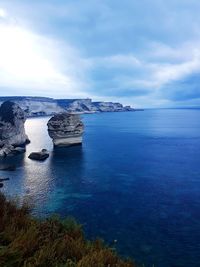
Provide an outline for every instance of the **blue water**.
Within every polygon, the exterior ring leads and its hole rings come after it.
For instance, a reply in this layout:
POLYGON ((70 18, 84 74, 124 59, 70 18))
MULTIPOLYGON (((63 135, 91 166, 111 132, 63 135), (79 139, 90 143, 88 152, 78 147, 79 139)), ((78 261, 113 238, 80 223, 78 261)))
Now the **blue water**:
POLYGON ((117 240, 116 248, 122 255, 130 256, 143 263, 148 267, 153 265, 157 267, 200 267, 200 110, 148 110, 143 112, 117 113, 105 113, 89 115, 84 115, 85 130, 83 146, 53 150, 52 143, 48 136, 46 129, 47 118, 39 118, 29 119, 26 123, 27 132, 32 142, 27 148, 27 153, 14 159, 17 168, 16 172, 0 172, 0 176, 8 176, 12 179, 6 183, 4 190, 8 195, 27 195, 33 199, 35 206, 34 213, 40 216, 58 212, 61 216, 74 215, 83 225, 88 237, 92 238, 99 236, 105 239, 108 244, 113 244, 113 240, 117 240), (52 151, 49 159, 43 163, 32 161, 27 158, 28 153, 42 148, 46 148, 52 151))

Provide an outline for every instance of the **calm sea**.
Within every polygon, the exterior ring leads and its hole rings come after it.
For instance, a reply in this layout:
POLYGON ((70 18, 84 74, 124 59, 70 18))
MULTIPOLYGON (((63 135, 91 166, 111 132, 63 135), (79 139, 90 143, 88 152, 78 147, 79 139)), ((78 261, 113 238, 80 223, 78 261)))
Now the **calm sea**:
POLYGON ((117 239, 116 248, 122 255, 130 256, 143 263, 148 267, 154 265, 158 267, 200 267, 200 110, 148 110, 141 112, 113 113, 105 113, 82 116, 85 124, 85 130, 83 146, 59 149, 53 150, 52 142, 48 136, 46 124, 49 118, 35 118, 27 120, 26 129, 31 142, 27 147, 27 154, 8 160, 17 166, 16 172, 0 172, 0 176, 10 177, 10 181, 5 183, 4 191, 10 195, 30 196, 34 200, 35 206, 34 213, 41 216, 57 213, 62 216, 71 215, 75 216, 84 227, 88 237, 93 238, 97 236, 104 238, 108 244, 113 245, 113 241, 117 239), (46 147, 51 153, 51 157, 42 163, 29 160, 28 156, 30 152, 39 150, 46 147))

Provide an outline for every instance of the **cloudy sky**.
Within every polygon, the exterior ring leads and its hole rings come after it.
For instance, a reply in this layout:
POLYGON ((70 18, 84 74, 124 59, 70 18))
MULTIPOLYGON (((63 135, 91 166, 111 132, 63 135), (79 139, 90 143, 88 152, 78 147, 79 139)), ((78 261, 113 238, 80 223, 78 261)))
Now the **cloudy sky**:
POLYGON ((113 0, 7 0, 0 2, 0 95, 28 95, 47 96, 57 98, 80 98, 91 97, 96 100, 107 100, 118 101, 138 107, 167 107, 200 106, 200 0, 125 0, 121 1, 113 0))

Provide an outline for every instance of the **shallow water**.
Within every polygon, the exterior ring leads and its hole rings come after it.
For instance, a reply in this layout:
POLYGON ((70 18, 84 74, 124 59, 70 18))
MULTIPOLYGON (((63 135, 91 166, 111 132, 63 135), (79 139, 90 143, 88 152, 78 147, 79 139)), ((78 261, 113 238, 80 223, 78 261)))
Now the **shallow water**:
POLYGON ((113 245, 113 240, 117 240, 116 247, 122 255, 130 256, 143 263, 146 267, 154 265, 160 267, 200 267, 200 123, 200 110, 149 110, 142 112, 107 113, 84 115, 85 130, 83 146, 58 149, 54 150, 46 129, 47 118, 37 118, 29 119, 26 123, 27 133, 32 142, 27 147, 27 154, 7 160, 17 165, 16 172, 0 172, 0 176, 10 177, 10 181, 5 182, 4 191, 10 195, 27 195, 33 199, 35 206, 34 213, 41 216, 59 212, 60 216, 73 215, 83 224, 88 237, 92 238, 99 236, 105 239, 109 244, 113 245), (51 157, 44 162, 36 162, 28 159, 29 153, 47 147, 51 152, 51 157))

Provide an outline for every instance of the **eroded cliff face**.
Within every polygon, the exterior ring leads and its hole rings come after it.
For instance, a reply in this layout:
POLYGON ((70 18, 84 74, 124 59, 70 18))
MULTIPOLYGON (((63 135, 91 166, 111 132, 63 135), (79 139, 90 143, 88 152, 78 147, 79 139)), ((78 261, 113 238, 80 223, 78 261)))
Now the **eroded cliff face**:
POLYGON ((84 130, 84 126, 79 116, 80 115, 75 114, 63 113, 62 114, 58 114, 53 116, 48 122, 47 127, 48 125, 48 131, 49 135, 52 139, 55 146, 64 146, 77 145, 82 143, 82 135, 84 130))
POLYGON ((11 145, 14 146, 20 146, 26 144, 28 140, 28 138, 25 132, 24 124, 26 120, 26 117, 24 112, 18 105, 13 102, 9 101, 5 101, 0 107, 0 147, 11 145))
POLYGON ((130 111, 134 111, 134 109, 128 106, 124 106, 120 103, 106 102, 93 102, 90 98, 82 99, 55 99, 43 97, 0 97, 0 104, 5 101, 8 100, 13 102, 20 106, 24 111, 27 117, 38 116, 51 116, 55 114, 66 112, 75 113, 86 113, 105 112, 109 112, 130 111))
POLYGON ((93 102, 93 106, 95 107, 97 112, 118 112, 129 111, 133 111, 134 109, 129 106, 123 106, 123 105, 119 103, 109 102, 93 102))

